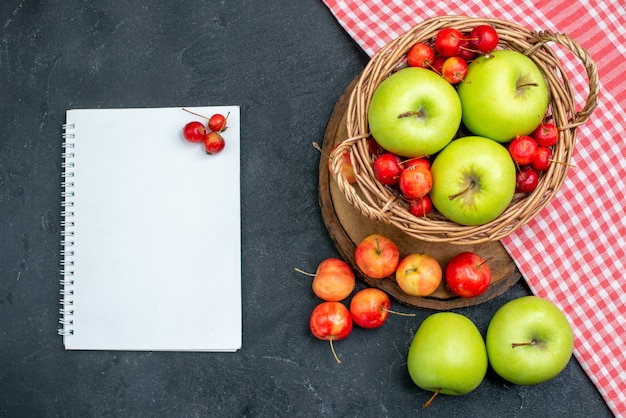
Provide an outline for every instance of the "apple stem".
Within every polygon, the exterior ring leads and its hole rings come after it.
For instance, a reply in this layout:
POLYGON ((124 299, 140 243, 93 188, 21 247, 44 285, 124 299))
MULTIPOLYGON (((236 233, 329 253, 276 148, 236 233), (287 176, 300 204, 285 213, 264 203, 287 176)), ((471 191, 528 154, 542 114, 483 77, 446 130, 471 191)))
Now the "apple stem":
POLYGON ((296 267, 297 268, 294 268, 295 271, 300 273, 311 277, 315 277, 315 274, 308 272, 302 270, 296 267))
POLYGON ((423 406, 424 409, 430 406, 430 405, 438 395, 441 389, 439 387, 429 399, 423 406))
POLYGON ((464 194, 470 190, 471 188, 475 187, 475 182, 473 181, 471 181, 469 185, 463 190, 460 192, 455 194, 448 197, 451 201, 460 196, 464 194))
POLYGON ((414 116, 416 116, 421 117, 423 114, 423 112, 419 111, 408 111, 398 115, 398 119, 403 118, 414 116))
POLYGON ((333 339, 331 336, 329 339, 331 350, 335 359, 339 365, 340 363, 341 365, 341 361, 336 353, 335 348, 334 350, 333 339))
POLYGON ((209 118, 203 115, 196 113, 185 108, 182 109, 182 110, 199 117, 209 120, 209 118))
POLYGON ((536 345, 536 341, 534 340, 533 340, 529 342, 519 343, 513 343, 511 344, 512 348, 518 347, 521 346, 532 346, 536 345))
POLYGON ((524 83, 517 86, 516 85, 517 89, 528 87, 537 87, 538 85, 538 83, 527 82, 529 83, 524 83))
POLYGON ((387 312, 391 314, 399 315, 400 316, 414 317, 417 315, 413 313, 405 313, 387 309, 383 308, 382 310, 387 312))

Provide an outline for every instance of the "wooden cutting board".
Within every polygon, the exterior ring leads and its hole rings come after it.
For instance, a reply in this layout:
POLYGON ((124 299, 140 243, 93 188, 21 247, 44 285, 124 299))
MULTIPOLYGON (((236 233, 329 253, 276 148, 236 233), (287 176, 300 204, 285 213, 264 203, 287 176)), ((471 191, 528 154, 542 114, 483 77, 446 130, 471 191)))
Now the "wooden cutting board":
POLYGON ((392 225, 382 224, 368 218, 348 202, 330 175, 328 167, 328 158, 334 146, 347 138, 346 111, 350 95, 356 83, 356 78, 342 94, 336 104, 326 129, 319 166, 319 201, 325 225, 341 257, 352 266, 358 278, 370 286, 382 289, 398 302, 410 308, 422 308, 434 310, 445 310, 476 305, 491 299, 501 294, 518 281, 521 275, 515 264, 499 241, 474 245, 458 245, 447 243, 434 243, 422 241, 411 237, 392 225), (399 247, 401 257, 415 252, 429 254, 438 260, 444 270, 447 263, 454 255, 462 251, 474 251, 487 260, 492 272, 492 281, 488 289, 482 294, 473 298, 460 298, 446 289, 444 281, 436 291, 428 297, 419 297, 411 296, 403 292, 392 277, 381 280, 367 278, 357 268, 354 258, 354 252, 357 244, 364 238, 373 233, 379 233, 393 239, 399 247))

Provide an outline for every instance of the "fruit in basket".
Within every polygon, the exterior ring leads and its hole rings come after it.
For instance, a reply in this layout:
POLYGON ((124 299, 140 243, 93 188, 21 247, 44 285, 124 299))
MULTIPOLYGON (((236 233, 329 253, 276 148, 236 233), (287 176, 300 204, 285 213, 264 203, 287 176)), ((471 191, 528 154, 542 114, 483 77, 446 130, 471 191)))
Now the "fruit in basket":
POLYGON ((452 84, 458 84, 463 80, 467 73, 467 69, 468 67, 466 61, 462 58, 458 56, 450 57, 445 60, 442 66, 441 72, 441 76, 447 81, 452 84))
POLYGON ((444 28, 438 31, 435 37, 435 49, 442 57, 452 57, 458 55, 465 39, 462 32, 454 28, 448 27, 449 28, 444 28))
POLYGON ((539 180, 538 172, 531 166, 526 166, 521 168, 516 174, 516 192, 523 193, 530 193, 535 190, 538 184, 539 180))
POLYGON ((508 301, 492 317, 486 333, 486 344, 489 360, 495 372, 503 378, 515 384, 524 385, 532 385, 547 381, 558 375, 567 366, 573 351, 573 336, 572 329, 566 317, 558 307, 548 300, 535 296, 526 296, 508 301))
POLYGON ((507 142, 518 135, 530 135, 539 125, 545 116, 549 102, 548 89, 542 72, 530 58, 515 50, 497 50, 486 56, 480 56, 470 63, 464 81, 459 84, 457 89, 463 109, 462 122, 473 134, 487 137, 500 142, 507 142))
POLYGON ((448 289, 458 296, 465 298, 478 296, 486 291, 490 284, 492 275, 490 267, 487 263, 479 254, 469 251, 462 251, 454 256, 447 264, 445 270, 445 278, 448 289))
POLYGON ((329 341, 333 355, 338 363, 341 363, 334 349, 333 341, 345 339, 351 332, 353 327, 353 323, 351 315, 347 307, 340 302, 328 301, 321 303, 315 307, 310 316, 309 325, 312 334, 319 339, 329 341))
POLYGON ((401 193, 408 199, 415 199, 423 197, 430 192, 433 182, 432 175, 429 169, 423 166, 416 166, 402 170, 400 175, 399 186, 401 193))
MULTIPOLYGON (((341 157, 342 158, 341 165, 341 174, 350 185, 356 183, 356 179, 355 175, 354 168, 351 161, 350 151, 346 150, 341 157)), ((331 174, 333 173, 332 168, 332 160, 330 157, 328 160, 328 167, 331 174)), ((339 145, 335 145, 333 148, 333 152, 334 152, 339 145)))
POLYGON ((531 163, 531 167, 538 171, 544 171, 548 170, 552 156, 552 152, 550 148, 540 146, 538 149, 537 154, 535 158, 531 163))
POLYGON ((425 43, 417 43, 408 50, 407 56, 407 64, 412 67, 430 68, 435 58, 435 52, 429 44, 425 43))
POLYGON ((432 201, 429 195, 426 195, 420 198, 409 200, 409 210, 412 215, 419 217, 425 217, 432 209, 432 201))
POLYGON ((364 275, 373 279, 382 279, 392 275, 395 271, 399 261, 399 249, 393 240, 381 234, 371 234, 363 239, 357 246, 355 250, 355 262, 364 275))
POLYGON ((398 184, 400 177, 400 175, 403 170, 400 157, 392 153, 385 153, 378 156, 375 160, 373 166, 374 174, 377 180, 383 184, 390 186, 394 186, 398 184))
POLYGON ((539 146, 535 140, 531 137, 526 135, 522 135, 514 138, 509 145, 509 151, 514 161, 520 165, 526 165, 531 164, 536 157, 539 146))
POLYGON ((442 270, 438 261, 433 257, 427 254, 419 253, 413 253, 404 257, 397 265, 395 276, 398 286, 408 295, 421 297, 430 295, 438 288, 442 280, 442 270))
POLYGON ((321 262, 318 266, 312 282, 312 289, 315 295, 326 301, 340 301, 345 299, 353 292, 355 285, 355 276, 353 271, 349 265, 343 260, 336 258, 327 258, 321 262))
POLYGON ((516 167, 507 149, 499 143, 488 138, 477 136, 468 136, 454 140, 437 155, 432 164, 433 185, 430 194, 434 207, 449 220, 464 225, 482 225, 498 217, 511 202, 515 191, 516 181, 516 167))
POLYGON ((499 36, 495 28, 489 25, 478 25, 472 29, 468 37, 469 41, 469 47, 483 54, 488 54, 494 50, 497 46, 499 41, 499 36))
POLYGON ((538 144, 539 145, 545 147, 549 147, 555 145, 558 140, 558 129, 554 124, 550 123, 541 123, 537 128, 532 135, 538 144))
POLYGON ((374 92, 369 106, 368 115, 369 128, 376 141, 386 150, 398 155, 408 157, 421 157, 434 154, 447 145, 455 135, 460 125, 461 117, 461 103, 454 87, 435 72, 428 69, 416 67, 408 67, 397 71, 381 82, 374 92))
POLYGON ((424 407, 428 406, 435 396, 439 393, 449 395, 461 395, 469 393, 478 387, 486 375, 488 364, 487 352, 484 341, 477 327, 468 317, 452 312, 441 312, 429 315, 417 329, 409 349, 407 360, 407 366, 411 379, 420 388, 435 393, 424 407))

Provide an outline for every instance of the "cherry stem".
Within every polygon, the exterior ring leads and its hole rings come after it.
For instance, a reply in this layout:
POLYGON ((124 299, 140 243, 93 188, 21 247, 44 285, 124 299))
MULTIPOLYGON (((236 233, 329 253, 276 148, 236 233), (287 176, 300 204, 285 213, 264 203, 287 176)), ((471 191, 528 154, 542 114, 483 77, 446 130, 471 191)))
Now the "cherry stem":
POLYGON ((434 393, 429 399, 423 406, 423 408, 425 408, 429 407, 434 400, 438 395, 441 389, 442 388, 438 388, 434 393))
POLYGON ((513 343, 511 344, 512 348, 518 347, 521 346, 532 346, 536 345, 536 341, 534 340, 533 340, 529 342, 519 343, 513 343))
POLYGON ((194 112, 184 108, 182 110, 199 117, 209 120, 211 118, 209 118, 205 116, 194 112))
POLYGON ((333 339, 331 336, 329 339, 331 350, 335 359, 339 365, 340 363, 341 365, 341 361, 337 355, 335 350, 334 347, 333 343, 333 339))
POLYGON ((414 317, 417 315, 413 313, 405 313, 387 309, 383 308, 382 310, 391 314, 400 315, 398 316, 414 317))
POLYGON ((451 200, 451 201, 460 196, 464 194, 469 191, 469 190, 475 186, 475 182, 473 181, 471 181, 469 185, 463 190, 460 192, 450 196, 448 196, 449 200, 451 200))
POLYGON ((551 162, 564 165, 571 167, 575 167, 577 166, 568 163, 551 159, 547 160, 550 162, 551 162))
POLYGON ((313 147, 317 150, 323 155, 329 159, 332 160, 332 156, 325 153, 324 152, 323 150, 317 142, 312 142, 313 147))
POLYGON ((311 277, 315 277, 315 274, 308 272, 302 270, 298 268, 294 268, 295 271, 300 273, 311 277))

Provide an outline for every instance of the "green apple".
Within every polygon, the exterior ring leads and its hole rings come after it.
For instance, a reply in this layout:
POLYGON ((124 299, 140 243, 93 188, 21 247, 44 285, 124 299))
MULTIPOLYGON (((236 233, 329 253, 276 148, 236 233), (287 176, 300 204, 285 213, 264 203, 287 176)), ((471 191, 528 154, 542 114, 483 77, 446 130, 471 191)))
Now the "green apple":
POLYGON ((448 395, 462 395, 470 392, 479 386, 485 377, 488 365, 487 353, 484 341, 478 329, 470 319, 460 314, 449 312, 438 312, 427 317, 418 328, 410 346, 407 359, 407 366, 411 378, 418 387, 425 390, 448 395))
POLYGON ((464 225, 481 225, 495 219, 508 207, 514 195, 516 182, 516 167, 507 149, 501 144, 488 138, 476 136, 468 136, 454 140, 435 157, 431 169, 433 184, 430 194, 433 204, 438 211, 451 221, 464 225))
POLYGON ((542 72, 530 58, 520 52, 512 50, 497 50, 488 55, 480 56, 469 64, 466 77, 457 87, 462 107, 464 125, 475 135, 485 136, 500 142, 507 142, 517 136, 530 134, 538 127, 546 114, 549 98, 547 86, 542 72))
POLYGON ((419 157, 435 154, 450 142, 459 128, 461 119, 461 103, 454 87, 435 72, 424 68, 408 67, 394 73, 383 81, 374 91, 368 111, 369 128, 373 136, 380 145, 390 152, 407 157, 419 157))
POLYGON ((523 385, 532 385, 547 381, 558 375, 568 363, 573 351, 573 332, 567 319, 560 309, 548 300, 535 296, 526 296, 509 301, 499 309, 492 318, 486 334, 486 345, 491 366, 498 375, 514 384, 523 385))

